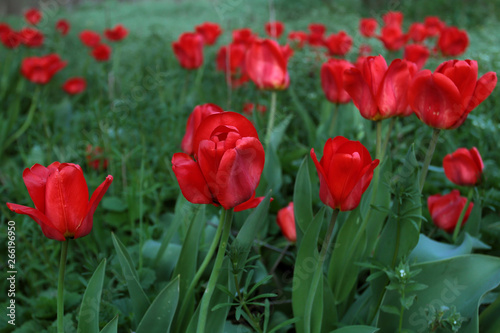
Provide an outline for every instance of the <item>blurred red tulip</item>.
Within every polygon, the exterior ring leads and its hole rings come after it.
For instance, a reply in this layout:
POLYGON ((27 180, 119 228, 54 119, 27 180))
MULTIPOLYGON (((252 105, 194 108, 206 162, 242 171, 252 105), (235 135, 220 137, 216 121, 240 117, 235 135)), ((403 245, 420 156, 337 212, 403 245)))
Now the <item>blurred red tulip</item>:
POLYGON ((293 56, 294 52, 294 50, 288 45, 290 44, 285 44, 287 45, 280 45, 280 48, 284 58, 285 58, 285 61, 288 61, 293 56))
MULTIPOLYGON (((428 197, 427 204, 428 202, 428 208, 434 224, 441 229, 442 229, 449 233, 453 232, 457 223, 461 213, 464 208, 467 201, 466 197, 461 197, 459 190, 454 190, 445 195, 438 194, 428 197)), ((473 207, 473 203, 470 203, 468 207, 462 222, 462 226, 466 223, 473 207)))
POLYGON ((172 167, 184 197, 190 202, 200 204, 212 204, 216 206, 220 205, 226 209, 233 208, 253 198, 257 186, 264 166, 265 155, 263 147, 258 138, 257 132, 252 124, 247 118, 240 114, 232 112, 222 112, 211 115, 203 120, 197 130, 193 141, 194 159, 185 153, 175 153, 172 160, 172 167))
POLYGON ((377 29, 378 27, 378 23, 376 19, 372 18, 361 18, 359 24, 359 30, 362 36, 367 37, 374 37, 377 29))
POLYGON ((465 52, 469 44, 469 39, 466 30, 460 30, 455 27, 447 27, 442 30, 438 40, 437 46, 444 56, 456 56, 461 54, 465 52))
POLYGON ((85 30, 81 32, 79 36, 81 41, 85 46, 93 48, 99 45, 101 40, 101 39, 100 35, 96 32, 88 30, 85 30))
POLYGON ((89 144, 86 148, 86 159, 87 163, 92 169, 97 170, 106 170, 108 167, 108 159, 104 157, 104 152, 102 148, 98 146, 93 146, 89 144))
POLYGON ((475 186, 481 181, 481 177, 483 172, 484 166, 481 156, 477 148, 473 147, 472 149, 461 148, 457 149, 454 153, 446 155, 443 160, 443 166, 446 177, 452 182, 457 185, 464 186, 475 186))
POLYGON ((227 76, 228 82, 234 88, 239 86, 249 80, 246 74, 245 69, 245 58, 247 47, 245 44, 237 43, 239 44, 232 43, 226 46, 222 46, 219 50, 216 57, 217 69, 218 70, 226 72, 230 71, 229 75, 227 76))
POLYGON ((289 77, 287 69, 287 60, 278 43, 273 40, 267 39, 255 41, 247 52, 246 57, 245 66, 247 73, 250 78, 256 85, 259 89, 280 90, 286 89, 289 84, 289 77))
POLYGON ((265 30, 268 36, 272 37, 277 39, 280 38, 284 30, 284 25, 282 22, 278 21, 273 21, 275 22, 269 22, 265 24, 265 30))
POLYGON ((308 34, 302 31, 291 31, 288 35, 288 40, 294 43, 292 44, 299 48, 302 48, 307 40, 308 40, 308 34))
POLYGON ((24 14, 25 19, 29 24, 36 25, 40 22, 42 18, 42 14, 38 9, 34 8, 32 8, 25 12, 25 16, 24 14))
POLYGON ((370 55, 372 53, 372 49, 370 45, 362 44, 359 47, 358 52, 358 56, 362 57, 366 57, 370 55))
POLYGON ((22 43, 28 47, 33 48, 38 47, 42 45, 44 40, 44 35, 38 30, 34 28, 26 27, 19 32, 19 35, 22 43))
POLYGON ((242 111, 246 114, 249 115, 253 114, 255 107, 257 110, 257 111, 261 113, 265 113, 267 109, 265 105, 263 105, 257 104, 256 108, 255 105, 254 103, 244 103, 242 111))
POLYGON ((17 48, 21 43, 21 39, 20 35, 16 31, 12 30, 10 26, 9 25, 4 23, 0 23, 0 40, 5 47, 12 49, 17 48))
POLYGON ((407 116, 411 114, 411 110, 408 105, 407 96, 407 90, 417 70, 415 64, 402 59, 395 59, 388 68, 384 58, 380 55, 367 57, 361 64, 361 68, 350 68, 344 72, 344 88, 352 98, 354 103, 364 118, 372 120, 379 120, 397 116, 407 116))
POLYGON ((321 85, 326 97, 330 102, 343 104, 347 103, 352 99, 349 95, 344 89, 343 79, 343 75, 344 71, 350 68, 354 68, 353 64, 345 60, 341 59, 331 59, 322 65, 321 70, 321 85))
POLYGON ((111 58, 112 49, 109 45, 105 44, 99 44, 93 48, 91 52, 91 54, 95 59, 97 61, 102 62, 107 61, 111 58))
POLYGON ((104 31, 104 35, 108 40, 113 41, 120 41, 127 37, 128 33, 128 30, 121 24, 117 24, 114 28, 110 29, 105 29, 104 31))
POLYGON ((344 31, 341 31, 337 34, 332 34, 324 40, 324 45, 328 48, 330 55, 343 56, 347 54, 350 50, 352 46, 353 42, 352 38, 344 31))
POLYGON ((410 39, 418 43, 421 42, 425 40, 427 36, 427 30, 426 26, 422 23, 416 22, 418 23, 414 23, 410 26, 408 34, 410 39))
POLYGON ((48 83, 55 74, 66 66, 66 62, 60 59, 59 55, 55 54, 50 54, 50 55, 39 57, 29 57, 22 60, 21 69, 21 73, 30 81, 34 83, 40 84, 44 84, 48 83))
POLYGON ((183 152, 189 155, 193 155, 195 152, 193 149, 193 140, 197 129, 200 125, 204 119, 211 115, 218 113, 224 112, 224 110, 215 104, 208 103, 196 106, 190 115, 187 121, 186 126, 185 134, 182 140, 181 144, 181 148, 183 152))
POLYGON ((23 173, 23 178, 31 198, 36 208, 29 207, 11 203, 7 203, 8 208, 16 213, 27 215, 39 224, 45 236, 51 239, 62 241, 83 237, 90 233, 93 225, 93 215, 99 203, 112 182, 113 178, 110 174, 105 180, 94 192, 89 201, 89 194, 87 184, 80 166, 75 164, 54 162, 47 167, 37 164, 30 168, 26 168, 23 173))
POLYGON ((57 21, 56 26, 56 30, 58 30, 63 36, 67 34, 69 32, 70 28, 70 24, 67 20, 63 19, 61 19, 57 21))
POLYGON ((339 209, 343 211, 353 210, 359 205, 362 195, 368 187, 373 176, 373 172, 379 163, 378 159, 372 160, 368 150, 359 141, 351 141, 341 136, 338 136, 333 139, 328 139, 324 146, 323 155, 319 163, 313 148, 310 153, 315 164, 320 181, 320 198, 323 203, 334 209, 339 209))
POLYGON ((257 36, 253 34, 252 30, 249 28, 243 28, 241 29, 233 30, 232 35, 233 39, 233 43, 238 44, 243 44, 247 46, 250 46, 257 37, 257 36))
POLYGON ((290 202, 287 207, 283 208, 278 211, 276 221, 281 230, 283 234, 290 242, 295 243, 297 238, 296 234, 296 230, 294 212, 294 207, 293 202, 290 202))
POLYGON ((197 33, 199 33, 203 38, 205 44, 208 45, 213 45, 221 34, 222 30, 218 24, 210 22, 206 22, 202 24, 195 27, 197 33))
POLYGON ((314 46, 323 46, 324 44, 324 35, 326 31, 326 27, 322 24, 316 23, 311 23, 308 28, 309 28, 310 33, 308 37, 308 41, 309 45, 314 46))
POLYGON ((478 69, 477 61, 471 60, 451 60, 445 62, 438 66, 434 73, 429 70, 424 70, 417 74, 409 88, 408 93, 408 102, 418 118, 430 127, 442 129, 454 129, 462 125, 470 112, 489 96, 495 87, 497 82, 497 76, 495 72, 489 72, 485 74, 477 81, 478 69))
POLYGON ((178 41, 172 43, 172 47, 175 54, 181 66, 187 69, 196 69, 200 67, 203 63, 203 44, 204 46, 203 38, 200 34, 196 33, 189 32, 181 34, 178 41))
POLYGON ((382 20, 383 20, 385 26, 389 26, 393 25, 401 27, 403 22, 404 17, 402 13, 398 11, 389 11, 382 16, 382 20))
POLYGON ((382 27, 380 36, 378 36, 378 39, 381 40, 385 48, 390 51, 396 51, 402 48, 407 42, 409 36, 406 34, 404 34, 400 26, 396 25, 390 25, 382 27))
POLYGON ((424 21, 427 31, 427 35, 430 36, 435 36, 439 35, 445 26, 445 23, 440 20, 439 17, 433 16, 427 16, 424 21))
POLYGON ((411 44, 406 46, 405 45, 404 54, 404 59, 412 62, 416 64, 417 65, 417 69, 420 70, 424 66, 430 55, 430 51, 429 50, 425 45, 419 44, 411 44))
POLYGON ((65 92, 71 95, 73 95, 81 93, 86 90, 86 81, 84 78, 80 77, 75 77, 67 80, 62 87, 65 92))

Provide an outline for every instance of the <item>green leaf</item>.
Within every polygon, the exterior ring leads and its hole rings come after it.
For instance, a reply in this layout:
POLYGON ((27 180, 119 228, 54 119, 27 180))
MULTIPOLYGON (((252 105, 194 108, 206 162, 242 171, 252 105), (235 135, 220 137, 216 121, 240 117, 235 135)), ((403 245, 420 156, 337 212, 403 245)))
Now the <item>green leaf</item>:
POLYGON ((101 333, 117 333, 118 327, 118 315, 116 315, 111 321, 106 324, 100 332, 101 333))
POLYGON ((429 238, 425 235, 421 234, 417 245, 411 253, 409 257, 410 261, 415 262, 424 262, 440 260, 471 253, 475 249, 490 249, 491 247, 466 233, 463 242, 459 245, 454 245, 446 243, 442 243, 429 238))
POLYGON ((499 317, 500 309, 500 296, 498 296, 495 301, 486 308, 481 314, 479 318, 480 332, 487 333, 496 333, 500 332, 500 315, 499 317))
POLYGON ((335 330, 329 333, 374 333, 380 330, 379 329, 379 328, 361 325, 355 325, 351 326, 346 326, 335 330))
MULTIPOLYGON (((428 288, 415 292, 416 296, 413 306, 404 312, 403 321, 403 328, 410 329, 416 332, 426 331, 427 323, 426 312, 431 306, 435 309, 443 309, 455 307, 458 313, 469 320, 462 324, 461 333, 477 333, 479 324, 478 309, 481 299, 485 293, 497 287, 500 283, 500 259, 495 257, 482 255, 465 255, 444 260, 417 264, 414 268, 423 270, 414 278, 417 283, 426 284, 428 288)), ((392 316, 381 312, 378 322, 383 332, 396 332, 398 327, 398 321, 392 316)), ((400 306, 400 296, 398 292, 386 292, 383 303, 384 306, 400 306)))
POLYGON ((400 309, 394 306, 381 306, 381 311, 385 313, 392 314, 398 316, 400 315, 400 309))
MULTIPOLYGON (((308 155, 303 160, 297 174, 294 189, 293 199, 294 205, 294 213, 297 229, 297 235, 305 233, 310 223, 313 219, 311 182, 308 164, 308 155)), ((298 245, 300 245, 300 239, 298 239, 298 245)))
POLYGON ((83 296, 79 314, 78 326, 77 333, 99 333, 99 314, 100 302, 106 266, 106 259, 103 259, 92 275, 83 296))
POLYGON ((113 197, 109 196, 111 197, 104 197, 102 201, 102 205, 105 209, 116 212, 122 212, 126 211, 128 207, 127 203, 126 203, 118 197, 113 197))
POLYGON ((302 121, 307 131, 309 147, 314 144, 315 140, 316 129, 313 121, 308 112, 308 111, 300 101, 295 92, 293 85, 291 85, 287 90, 295 106, 295 110, 298 114, 302 121))
POLYGON ((475 237, 479 237, 480 230, 482 217, 482 212, 481 197, 478 195, 476 195, 473 201, 474 205, 472 210, 466 223, 463 230, 468 233, 472 236, 475 237))
POLYGON ((150 305, 150 302, 143 289, 138 281, 138 275, 134 267, 135 267, 126 248, 112 232, 112 239, 127 285, 128 290, 131 298, 134 311, 134 321, 139 322, 143 317, 150 305))
POLYGON ((179 296, 179 277, 177 276, 174 280, 169 283, 157 296, 144 315, 135 333, 168 333, 177 307, 179 296))

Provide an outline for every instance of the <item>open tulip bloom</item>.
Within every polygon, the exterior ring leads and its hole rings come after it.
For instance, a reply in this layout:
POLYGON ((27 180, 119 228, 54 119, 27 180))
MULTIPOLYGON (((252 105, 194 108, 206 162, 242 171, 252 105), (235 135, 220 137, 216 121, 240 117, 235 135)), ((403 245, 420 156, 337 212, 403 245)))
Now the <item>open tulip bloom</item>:
POLYGON ((475 186, 480 182, 484 166, 481 156, 477 148, 473 147, 472 149, 461 148, 457 149, 454 153, 446 155, 443 161, 443 166, 446 177, 455 184, 463 186, 475 186))

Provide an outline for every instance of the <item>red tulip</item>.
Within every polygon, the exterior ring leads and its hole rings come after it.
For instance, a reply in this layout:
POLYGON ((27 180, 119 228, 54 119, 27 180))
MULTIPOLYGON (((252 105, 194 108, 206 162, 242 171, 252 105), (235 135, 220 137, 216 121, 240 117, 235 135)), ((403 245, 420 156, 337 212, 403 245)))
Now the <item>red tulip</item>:
POLYGON ((314 46, 323 46, 324 44, 324 35, 326 31, 326 27, 322 24, 316 23, 311 23, 308 28, 309 28, 310 33, 308 37, 308 41, 309 45, 314 46))
POLYGON ((9 25, 4 23, 0 23, 0 40, 4 46, 11 49, 16 48, 20 45, 21 42, 21 38, 19 34, 15 31, 11 29, 9 25))
POLYGON ((245 66, 247 73, 250 78, 256 85, 260 89, 282 90, 287 88, 289 84, 289 77, 287 69, 287 61, 279 45, 275 41, 268 39, 255 41, 247 52, 246 57, 245 66))
POLYGON ((440 50, 444 56, 456 56, 464 53, 467 48, 469 44, 469 39, 466 30, 460 30, 455 27, 448 27, 443 29, 439 38, 437 45, 440 50))
POLYGON ((408 39, 408 35, 404 34, 400 26, 396 25, 391 25, 385 26, 381 29, 381 35, 377 38, 383 42, 385 48, 390 51, 396 51, 402 48, 406 43, 408 39))
POLYGON ((417 74, 410 85, 408 92, 408 100, 409 104, 419 119, 431 127, 442 129, 454 129, 462 125, 470 112, 489 96, 495 87, 497 82, 497 77, 495 72, 489 72, 485 74, 477 81, 478 69, 477 61, 471 60, 451 60, 445 62, 438 66, 434 73, 429 70, 424 70, 417 74))
POLYGON ((102 148, 98 146, 93 147, 93 146, 89 144, 86 148, 86 157, 87 163, 92 169, 97 170, 103 170, 107 169, 108 165, 108 159, 104 157, 104 152, 102 148))
POLYGON ((197 129, 200 125, 204 119, 211 115, 218 113, 224 112, 224 110, 215 104, 208 103, 196 106, 189 117, 186 124, 186 129, 185 134, 182 140, 181 147, 183 152, 189 155, 193 155, 195 152, 193 149, 193 140, 197 129))
POLYGON ((220 205, 226 209, 233 208, 253 198, 257 186, 264 166, 265 154, 255 129, 251 122, 242 115, 234 112, 221 112, 205 118, 197 129, 193 142, 193 147, 195 160, 185 153, 175 153, 172 160, 173 169, 184 197, 190 202, 200 204, 212 204, 216 206, 220 205))
POLYGON ((109 45, 103 44, 99 44, 92 49, 91 54, 95 59, 97 61, 102 62, 107 61, 111 58, 112 49, 109 45))
POLYGON ((408 32, 409 38, 418 43, 424 41, 427 36, 427 30, 426 26, 422 23, 413 23, 410 27, 408 32))
POLYGON ((93 48, 99 45, 101 40, 101 39, 100 35, 96 32, 88 30, 85 30, 81 32, 79 36, 81 41, 85 46, 93 48))
POLYGON ((430 55, 430 51, 429 50, 425 45, 419 44, 412 44, 405 46, 404 53, 404 59, 412 62, 416 64, 418 70, 419 70, 424 66, 430 55))
POLYGON ((297 238, 296 234, 296 230, 294 212, 294 207, 293 202, 290 202, 287 207, 283 208, 278 211, 276 220, 283 234, 290 242, 295 243, 297 238))
POLYGON ((113 180, 112 176, 108 175, 103 183, 95 190, 90 199, 87 185, 81 167, 75 164, 54 162, 47 167, 37 164, 30 168, 26 168, 23 173, 23 178, 31 198, 36 208, 28 207, 16 204, 7 203, 8 208, 14 212, 30 216, 36 222, 40 225, 45 236, 51 239, 63 241, 69 238, 80 238, 90 233, 93 223, 93 215, 99 203, 113 180))
POLYGON ((26 12, 24 16, 26 21, 30 24, 35 25, 36 25, 40 22, 42 18, 42 13, 37 9, 33 8, 26 11, 26 12))
POLYGON ((273 21, 275 22, 269 22, 265 24, 265 28, 267 35, 273 38, 280 38, 284 30, 284 26, 282 22, 278 21, 273 21))
POLYGON ((228 83, 233 87, 237 87, 243 84, 249 80, 246 74, 245 69, 245 57, 247 50, 247 45, 240 43, 234 43, 234 42, 226 46, 222 46, 219 50, 216 57, 217 69, 218 70, 226 72, 230 71, 229 75, 226 76, 228 83))
POLYGON ((355 209, 360 203, 361 197, 368 187, 373 176, 373 170, 380 164, 378 159, 372 160, 368 150, 359 141, 351 141, 341 136, 338 136, 333 139, 328 139, 324 146, 323 155, 319 163, 313 148, 310 153, 315 164, 320 181, 320 198, 323 203, 334 209, 339 209, 342 211, 347 211, 355 209))
MULTIPOLYGON (((427 204, 428 202, 428 208, 434 224, 441 229, 442 229, 449 233, 453 232, 458 221, 461 213, 464 208, 467 201, 466 197, 461 197, 459 190, 454 190, 445 195, 438 194, 428 197, 427 204)), ((471 202, 468 207, 462 222, 462 227, 467 221, 470 213, 474 205, 471 202)))
POLYGON ((296 45, 296 47, 301 48, 303 47, 308 38, 308 34, 302 31, 291 31, 288 35, 288 39, 296 45))
POLYGON ((445 23, 440 20, 439 17, 433 16, 429 16, 425 18, 424 23, 426 27, 428 36, 435 36, 439 35, 445 26, 445 23))
POLYGON ((61 19, 57 21, 56 26, 56 30, 58 30, 63 36, 67 34, 69 32, 70 28, 70 24, 67 20, 63 19, 61 19))
POLYGON ((243 111, 243 113, 250 115, 254 113, 255 108, 261 113, 265 113, 267 109, 265 105, 263 105, 257 104, 256 108, 254 103, 244 103, 242 111, 243 111))
POLYGON ((33 28, 27 27, 24 28, 18 33, 23 44, 31 48, 33 48, 38 47, 42 45, 44 40, 44 35, 38 30, 33 28))
POLYGON ((30 57, 23 59, 21 66, 21 71, 22 75, 26 77, 30 81, 34 83, 40 84, 44 84, 48 83, 55 74, 59 71, 65 67, 67 62, 61 60, 58 54, 51 54, 50 55, 39 57, 30 57))
POLYGON ((69 78, 63 85, 63 90, 67 93, 71 95, 73 95, 81 93, 86 90, 86 81, 84 78, 80 77, 69 78))
POLYGON ((379 55, 375 57, 371 56, 366 58, 361 64, 361 68, 350 68, 344 72, 344 88, 351 97, 354 103, 364 118, 372 120, 379 120, 397 116, 407 116, 411 114, 411 110, 408 105, 407 98, 407 90, 413 77, 417 70, 415 64, 405 60, 397 59, 392 62, 388 68, 383 57, 379 55))
POLYGON ((222 30, 218 24, 210 22, 206 22, 202 24, 195 27, 196 31, 196 32, 202 36, 205 44, 208 45, 213 45, 221 34, 222 30))
POLYGON ((128 31, 123 25, 119 24, 114 27, 115 28, 109 29, 105 29, 104 31, 104 35, 108 40, 113 41, 120 41, 127 37, 128 33, 128 31))
POLYGON ((326 97, 330 102, 343 104, 347 103, 352 99, 349 95, 344 89, 343 79, 343 75, 344 71, 350 68, 355 68, 350 62, 342 59, 331 59, 322 65, 321 70, 321 85, 326 97))
POLYGON ((374 37, 378 26, 377 20, 373 18, 361 18, 359 24, 359 29, 362 36, 367 37, 374 37))
POLYGON ((290 44, 285 44, 287 45, 280 45, 280 49, 286 62, 293 56, 294 52, 294 50, 288 45, 290 44))
POLYGON ((348 53, 352 46, 353 42, 352 38, 344 31, 341 31, 337 34, 333 34, 329 36, 329 37, 325 39, 324 44, 328 49, 331 55, 343 56, 348 53))
POLYGON ((172 43, 172 47, 175 54, 181 66, 187 69, 196 69, 200 67, 203 63, 203 38, 200 34, 188 32, 181 35, 178 41, 172 43))
POLYGON ((402 13, 398 11, 390 11, 388 12, 382 16, 383 21, 385 26, 395 25, 401 27, 403 22, 404 17, 402 13))
POLYGON ((463 186, 475 186, 481 181, 481 177, 483 172, 484 166, 481 156, 477 148, 473 147, 472 149, 461 148, 457 149, 454 153, 446 155, 443 161, 443 166, 446 177, 455 184, 463 186))
POLYGON ((253 34, 252 30, 248 28, 245 28, 237 30, 233 30, 232 35, 233 39, 233 43, 238 44, 243 44, 249 47, 257 37, 253 34))

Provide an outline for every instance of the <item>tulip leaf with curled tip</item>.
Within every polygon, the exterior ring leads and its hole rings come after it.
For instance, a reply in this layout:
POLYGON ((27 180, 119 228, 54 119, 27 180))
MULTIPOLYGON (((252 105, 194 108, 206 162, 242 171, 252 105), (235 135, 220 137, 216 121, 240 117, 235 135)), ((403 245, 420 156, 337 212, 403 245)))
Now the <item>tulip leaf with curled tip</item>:
POLYGON ((321 275, 317 290, 314 296, 314 301, 311 309, 306 309, 307 300, 309 296, 313 278, 314 272, 318 263, 319 256, 318 247, 318 238, 324 218, 326 208, 324 206, 316 215, 309 225, 304 235, 299 247, 295 264, 292 287, 292 305, 294 317, 301 319, 295 324, 297 333, 310 332, 320 332, 323 313, 323 297, 322 293, 323 285, 323 273, 321 275), (304 317, 307 310, 311 319, 309 325, 305 324, 304 317))
POLYGON ((101 333, 117 333, 118 325, 118 315, 116 315, 111 321, 106 324, 100 332, 101 333))
POLYGON ((146 312, 137 328, 136 333, 161 333, 170 332, 170 329, 177 306, 179 298, 179 277, 177 277, 165 286, 156 297, 146 312))
POLYGON ((440 260, 471 253, 473 249, 483 249, 481 250, 491 249, 491 247, 466 233, 463 241, 460 245, 456 245, 439 242, 429 238, 425 235, 421 234, 417 245, 409 255, 410 262, 426 262, 440 260))
POLYGON ((106 259, 103 259, 92 275, 83 296, 79 314, 78 326, 77 333, 99 333, 99 312, 101 295, 102 291, 106 265, 106 259))
POLYGON ((294 207, 294 213, 296 224, 298 244, 300 242, 300 237, 306 232, 307 228, 313 219, 312 200, 311 182, 308 162, 309 156, 306 156, 303 160, 298 171, 296 178, 293 197, 294 207))
MULTIPOLYGON (((403 318, 403 328, 416 332, 428 332, 428 320, 426 313, 432 313, 436 310, 444 310, 444 317, 454 309, 465 319, 459 331, 461 333, 479 333, 479 325, 478 310, 481 299, 485 293, 497 287, 500 283, 500 258, 491 256, 471 254, 451 258, 444 260, 423 263, 412 266, 412 270, 422 269, 420 273, 413 278, 416 283, 428 285, 426 289, 412 291, 416 296, 413 304, 409 309, 404 311, 403 318)), ((394 320, 396 316, 381 312, 377 323, 382 332, 393 332, 397 331, 399 320, 394 320)), ((396 290, 386 292, 382 306, 390 306, 401 307, 400 296, 396 290)))
POLYGON ((127 250, 117 237, 112 232, 112 239, 127 285, 128 290, 131 298, 134 311, 134 321, 140 321, 146 312, 150 305, 150 302, 138 280, 138 274, 127 250))
POLYGON ((380 330, 379 328, 375 327, 360 325, 355 325, 351 326, 346 326, 335 330, 330 332, 331 333, 374 333, 380 330))

